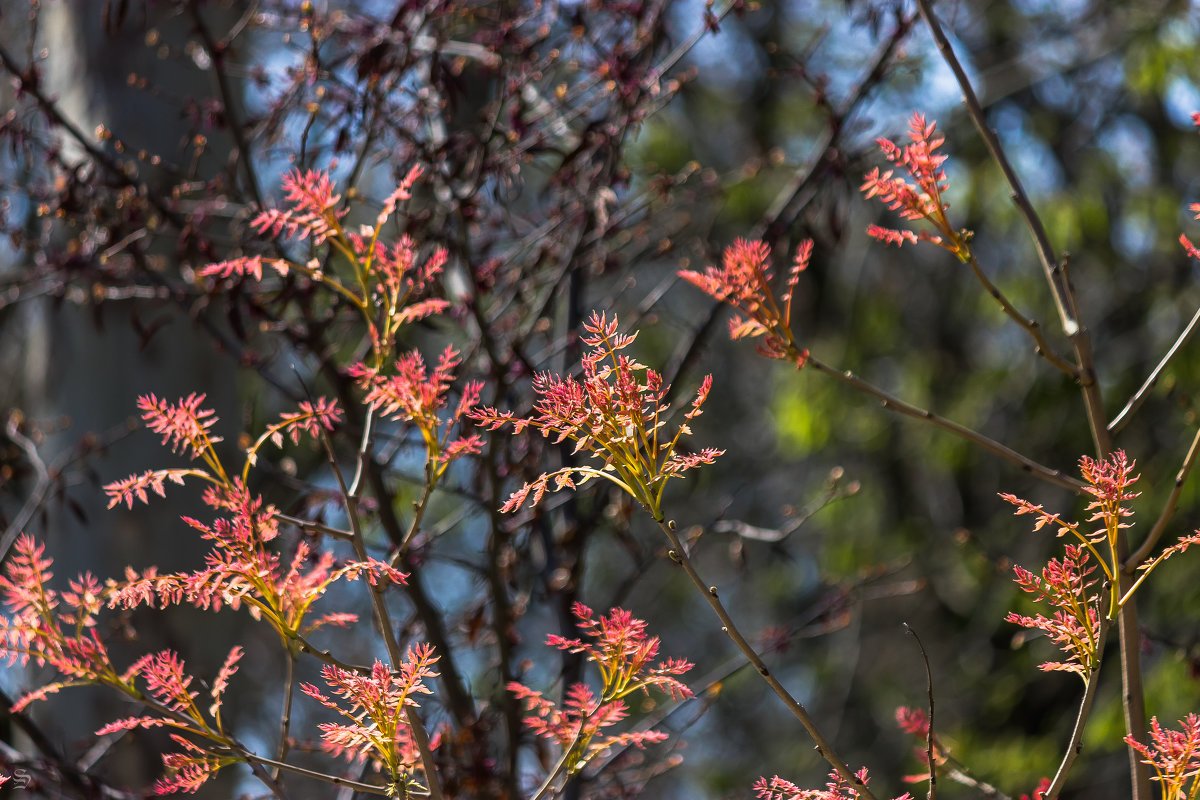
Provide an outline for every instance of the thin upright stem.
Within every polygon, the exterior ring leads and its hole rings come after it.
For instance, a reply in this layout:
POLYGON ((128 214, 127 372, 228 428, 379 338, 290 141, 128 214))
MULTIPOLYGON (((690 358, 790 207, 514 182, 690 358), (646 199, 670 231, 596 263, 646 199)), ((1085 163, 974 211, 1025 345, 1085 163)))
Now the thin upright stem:
POLYGON ((1099 671, 1108 634, 1111 623, 1107 620, 1101 620, 1101 627, 1090 672, 1085 681, 1085 689, 1070 739, 1059 767, 1055 774, 1050 787, 1043 796, 1047 800, 1055 800, 1062 791, 1068 774, 1082 749, 1082 736, 1093 705, 1098 684, 1099 671))
POLYGON ((926 735, 926 761, 929 771, 929 788, 927 794, 927 800, 936 800, 937 774, 935 759, 935 702, 933 686, 932 671, 927 653, 917 632, 905 622, 904 627, 907 633, 913 636, 919 648, 925 668, 927 680, 927 693, 928 717, 926 735))
POLYGON ((855 789, 859 796, 865 800, 877 800, 872 793, 839 756, 817 727, 805 707, 779 682, 741 632, 728 613, 719 597, 717 587, 706 584, 697 571, 675 530, 675 523, 661 518, 655 518, 671 545, 671 559, 682 567, 692 582, 705 598, 722 623, 722 629, 729 637, 805 729, 815 744, 818 754, 827 761, 844 781, 855 789))
MULTIPOLYGON (((1075 297, 1064 266, 1060 264, 1041 220, 1029 199, 994 131, 988 125, 985 114, 972 85, 932 9, 932 0, 917 0, 920 11, 930 30, 938 51, 955 76, 968 112, 987 148, 1010 188, 1012 198, 1030 233, 1064 331, 1070 339, 1078 368, 1077 376, 1094 445, 1099 458, 1104 458, 1113 449, 1096 375, 1090 337, 1079 319, 1075 297)), ((1145 712, 1140 660, 1140 630, 1136 601, 1132 599, 1120 609, 1119 624, 1123 702, 1127 733, 1141 742, 1145 737, 1145 712)), ((1149 800, 1151 793, 1149 770, 1132 748, 1128 748, 1133 800, 1149 800)), ((1120 570, 1114 592, 1123 597, 1133 580, 1129 570, 1120 570)), ((1123 563, 1128 555, 1127 537, 1121 534, 1116 543, 1116 557, 1123 563)), ((1087 719, 1080 719, 1077 726, 1082 726, 1087 719)), ((1090 711, 1090 703, 1080 711, 1090 711)))
POLYGON ((968 247, 967 263, 985 290, 997 303, 1008 317, 1014 321, 1030 335, 1035 344, 1035 352, 1064 374, 1073 380, 1079 380, 1079 371, 1078 367, 1056 353, 1046 341, 1039 322, 1021 313, 994 284, 983 271, 974 254, 968 247))
MULTIPOLYGON (((404 709, 405 719, 410 729, 412 739, 420 755, 422 767, 426 775, 431 800, 442 800, 442 793, 428 735, 421 719, 413 707, 407 705, 404 709)), ((357 508, 357 497, 346 485, 327 434, 322 437, 334 473, 345 502, 347 514, 353 535, 351 542, 357 558, 361 561, 367 561, 368 557, 357 508)), ((396 669, 404 661, 384 598, 384 583, 380 581, 369 589, 375 616, 393 668, 396 669)))
MULTIPOLYGON (((281 762, 285 760, 289 752, 290 738, 290 727, 294 689, 296 652, 289 646, 285 651, 286 656, 283 707, 281 712, 279 744, 276 753, 276 759, 281 762)), ((273 773, 278 779, 278 770, 273 773)))
POLYGON ((237 756, 251 765, 252 769, 257 765, 270 767, 274 770, 284 771, 341 787, 347 787, 359 792, 383 796, 390 796, 390 792, 384 787, 350 780, 271 759, 263 757, 247 752, 237 752, 237 756))

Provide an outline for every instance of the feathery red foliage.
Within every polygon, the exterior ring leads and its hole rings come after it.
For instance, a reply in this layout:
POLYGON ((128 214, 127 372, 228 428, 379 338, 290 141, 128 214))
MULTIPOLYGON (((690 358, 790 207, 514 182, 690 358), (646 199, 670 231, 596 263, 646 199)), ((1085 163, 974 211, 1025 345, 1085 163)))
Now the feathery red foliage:
POLYGON ((798 347, 791 329, 791 315, 793 296, 801 272, 807 269, 813 250, 813 240, 805 240, 798 246, 785 287, 782 310, 771 289, 772 272, 769 246, 764 242, 739 239, 725 249, 721 268, 710 266, 702 273, 689 270, 679 271, 679 276, 716 299, 733 307, 740 315, 730 320, 730 338, 764 337, 757 350, 767 357, 793 361, 799 367, 803 367, 809 352, 798 347))
POLYGON ((662 433, 671 409, 664 403, 669 389, 657 372, 618 352, 632 344, 637 335, 618 334, 618 320, 595 312, 584 325, 583 343, 594 348, 582 357, 582 380, 545 373, 535 376, 533 387, 539 398, 530 417, 521 417, 489 407, 473 408, 467 416, 492 431, 510 424, 516 434, 530 426, 556 442, 575 441, 574 453, 585 452, 602 461, 601 467, 571 467, 544 474, 515 492, 501 508, 506 512, 516 511, 531 495, 533 506, 540 501, 554 479, 554 490, 574 487, 594 478, 607 479, 631 495, 658 520, 662 519, 661 501, 667 480, 703 464, 711 464, 723 451, 710 448, 691 453, 679 453, 680 438, 691 431, 687 423, 699 416, 712 384, 711 376, 706 376, 684 416, 684 422, 669 439, 662 433))
POLYGON ((319 725, 325 749, 337 756, 360 761, 371 758, 388 776, 393 786, 407 786, 420 763, 420 756, 407 723, 405 709, 419 706, 413 695, 432 694, 425 681, 438 675, 433 669, 438 659, 430 645, 424 644, 408 650, 404 663, 395 672, 378 659, 368 676, 329 665, 323 666, 322 677, 336 699, 330 698, 314 685, 303 682, 300 687, 303 692, 347 719, 349 723, 323 723, 319 725))
POLYGON ((1143 744, 1132 736, 1125 737, 1125 742, 1137 752, 1145 763, 1155 770, 1154 780, 1159 782, 1163 800, 1182 800, 1194 798, 1200 790, 1200 716, 1189 714, 1185 719, 1179 720, 1180 730, 1163 730, 1156 717, 1152 718, 1150 732, 1150 742, 1143 744))
POLYGON ((693 693, 677 678, 694 666, 684 659, 667 659, 651 665, 659 649, 658 637, 648 637, 646 623, 620 608, 613 608, 608 615, 597 618, 589 607, 577 602, 572 609, 585 636, 576 640, 554 635, 547 636, 547 645, 575 653, 584 653, 600 670, 602 688, 599 696, 584 683, 576 683, 569 688, 561 708, 538 692, 518 682, 511 682, 507 688, 524 703, 530 714, 523 722, 534 734, 557 743, 562 749, 566 775, 574 775, 593 759, 613 747, 632 745, 638 747, 667 740, 668 733, 649 730, 600 735, 601 731, 625 719, 629 713, 623 697, 640 690, 646 692, 654 685, 676 701, 691 697, 693 693))
POLYGON ((905 220, 913 221, 926 220, 936 232, 891 229, 872 224, 867 229, 868 235, 889 244, 915 243, 922 240, 938 244, 966 261, 970 232, 955 231, 945 214, 949 207, 942 194, 949 188, 943 165, 947 156, 935 152, 944 142, 944 137, 935 136, 936 122, 927 122, 923 114, 915 111, 910 121, 909 144, 901 147, 885 137, 875 140, 888 161, 903 169, 912 180, 895 176, 892 168, 882 173, 877 167, 868 172, 860 189, 866 198, 877 197, 905 220))
MULTIPOLYGON (((759 800, 854 800, 861 796, 857 788, 847 782, 835 771, 831 771, 825 790, 803 789, 791 782, 778 776, 769 780, 764 777, 760 777, 753 788, 759 800)), ((869 780, 867 770, 864 766, 855 775, 865 786, 869 780)), ((906 792, 894 800, 911 800, 911 795, 906 792)))

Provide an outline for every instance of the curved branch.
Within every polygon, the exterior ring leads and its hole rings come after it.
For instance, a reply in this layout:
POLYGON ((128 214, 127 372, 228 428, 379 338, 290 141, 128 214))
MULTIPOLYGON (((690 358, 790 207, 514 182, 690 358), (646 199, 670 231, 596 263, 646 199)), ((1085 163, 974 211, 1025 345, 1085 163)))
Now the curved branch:
POLYGON ((1123 570, 1131 572, 1147 559, 1173 516, 1181 496, 1183 487, 1200 451, 1200 430, 1198 428, 1181 467, 1177 473, 1172 491, 1159 517, 1145 539, 1136 551, 1126 559, 1123 565, 1123 570))
POLYGON ((1108 430, 1114 434, 1120 431, 1142 404, 1150 391, 1154 388, 1162 372, 1179 350, 1191 337, 1200 321, 1200 308, 1198 308, 1191 320, 1147 378, 1140 388, 1134 393, 1124 407, 1107 426, 1108 430))
MULTIPOLYGON (((932 0, 916 0, 942 58, 954 73, 969 114, 988 150, 1009 185, 1012 198, 1034 241, 1035 247, 1064 331, 1070 339, 1078 367, 1078 380, 1097 457, 1103 458, 1111 451, 1112 441, 1095 372, 1090 336, 1080 321, 1074 293, 1069 280, 1066 261, 1060 264, 1049 241, 1045 228, 1008 159, 995 132, 988 126, 982 107, 967 76, 932 9, 932 0)), ((1120 610, 1119 627, 1123 704, 1127 733, 1139 741, 1145 738, 1145 703, 1139 652, 1140 632, 1136 602, 1132 599, 1120 610)), ((1133 800, 1148 800, 1152 795, 1149 771, 1133 749, 1128 748, 1133 800)), ((1132 577, 1128 570, 1122 570, 1114 591, 1123 596, 1128 590, 1132 577)), ((1124 562, 1128 552, 1128 539, 1122 535, 1116 543, 1116 556, 1124 562)))
POLYGON ((857 792, 858 796, 867 800, 876 800, 875 796, 838 755, 817 727, 806 709, 780 682, 768 668, 740 631, 721 602, 716 587, 706 584, 696 570, 676 532, 674 522, 656 518, 657 523, 668 539, 672 549, 670 553, 672 560, 682 567, 692 582, 703 595, 721 622, 723 630, 806 730, 816 746, 817 753, 828 762, 842 779, 857 792))
POLYGON ((1005 445, 978 432, 919 407, 910 404, 863 380, 850 371, 840 371, 810 355, 805 365, 879 399, 884 407, 905 415, 931 423, 989 451, 1017 465, 1025 471, 1035 476, 1068 489, 1077 494, 1084 494, 1083 484, 1058 470, 1047 467, 1032 460, 1005 445))
POLYGON ((1052 365, 1073 380, 1079 380, 1080 374, 1078 367, 1056 353, 1046 341, 1039 322, 1035 319, 1026 316, 1014 307, 1008 299, 983 271, 972 251, 968 250, 968 264, 987 293, 996 301, 1007 316, 1014 321, 1030 335, 1035 344, 1035 351, 1052 365))

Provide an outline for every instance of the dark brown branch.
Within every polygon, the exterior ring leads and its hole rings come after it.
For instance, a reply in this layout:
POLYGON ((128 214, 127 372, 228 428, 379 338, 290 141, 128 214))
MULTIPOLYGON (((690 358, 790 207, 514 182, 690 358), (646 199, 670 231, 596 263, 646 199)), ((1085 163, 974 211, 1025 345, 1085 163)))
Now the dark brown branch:
POLYGON ((1003 444, 980 433, 925 409, 912 405, 861 379, 852 372, 839 370, 810 355, 805 366, 829 376, 856 389, 879 399, 884 407, 910 417, 928 422, 1003 458, 1038 478, 1066 488, 1077 494, 1084 494, 1083 484, 1058 470, 1047 467, 1032 460, 1003 444))

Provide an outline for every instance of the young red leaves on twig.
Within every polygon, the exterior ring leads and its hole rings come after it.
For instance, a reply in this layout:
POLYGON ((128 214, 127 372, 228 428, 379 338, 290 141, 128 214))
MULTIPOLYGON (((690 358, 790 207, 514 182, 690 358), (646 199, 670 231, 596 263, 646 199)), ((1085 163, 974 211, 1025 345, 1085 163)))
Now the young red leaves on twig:
POLYGON ((212 446, 223 440, 209 432, 218 420, 213 411, 202 406, 206 395, 194 393, 172 404, 151 394, 140 396, 137 401, 144 423, 149 430, 162 435, 162 444, 170 446, 175 453, 183 452, 192 460, 201 460, 208 469, 175 469, 153 470, 105 485, 104 490, 109 497, 109 509, 123 502, 131 509, 135 498, 148 503, 147 489, 165 498, 165 481, 182 484, 187 476, 198 477, 218 483, 229 483, 230 480, 212 446))
MULTIPOLYGON (((1140 477, 1132 474, 1135 462, 1129 460, 1123 451, 1118 450, 1102 461, 1083 456, 1080 461, 1081 474, 1085 481, 1085 490, 1093 497, 1086 508, 1091 514, 1085 522, 1100 524, 1090 530, 1010 494, 1001 494, 1002 498, 1017 506, 1017 515, 1032 514, 1037 518, 1034 531, 1049 525, 1057 529, 1057 536, 1071 535, 1079 544, 1068 548, 1062 561, 1053 560, 1040 580, 1023 571, 1018 571, 1018 582, 1029 585, 1028 591, 1039 591, 1048 596, 1040 587, 1050 587, 1062 595, 1062 602, 1072 595, 1080 599, 1091 582, 1083 580, 1094 568, 1089 559, 1094 558, 1103 571, 1107 584, 1114 585, 1121 566, 1117 548, 1120 532, 1132 524, 1125 521, 1134 512, 1125 504, 1141 494, 1130 490, 1140 477)), ((1107 617, 1111 622, 1121 607, 1154 569, 1172 556, 1200 543, 1200 530, 1182 536, 1172 545, 1136 567, 1141 574, 1124 595, 1110 594, 1107 617)), ((1082 610, 1069 605, 1062 608, 1085 629, 1091 626, 1082 610)), ((1098 598, 1090 596, 1090 603, 1098 598)), ((1062 634, 1070 636, 1064 628, 1062 634)))
POLYGON ((876 196, 892 210, 898 212, 903 219, 911 221, 926 220, 936 232, 891 229, 872 224, 867 229, 867 234, 886 243, 899 246, 906 242, 929 241, 948 250, 965 262, 969 259, 970 231, 955 231, 945 214, 949 207, 942 196, 948 187, 946 174, 942 168, 947 156, 935 152, 945 139, 935 135, 936 122, 927 122, 923 114, 916 112, 910 120, 910 143, 901 147, 885 137, 875 140, 888 161, 904 169, 912 179, 912 183, 902 177, 894 177, 894 169, 881 173, 877 167, 865 175, 861 190, 868 199, 876 196))
MULTIPOLYGON (((240 646, 232 649, 209 693, 212 701, 206 712, 195 702, 199 694, 191 689, 193 680, 174 651, 165 650, 144 656, 119 673, 98 633, 97 617, 105 601, 106 589, 89 573, 70 582, 68 591, 59 592, 50 587, 52 561, 44 556, 44 548, 27 535, 21 535, 0 579, 0 591, 12 615, 0 617, 0 655, 10 663, 50 665, 61 678, 24 695, 12 708, 18 712, 33 702, 72 686, 106 685, 147 707, 152 713, 112 722, 97 732, 98 736, 121 730, 167 727, 209 741, 226 750, 235 744, 223 732, 220 710, 224 692, 242 654, 240 646)), ((169 773, 155 785, 159 794, 182 790, 194 791, 221 767, 239 759, 226 757, 218 758, 194 743, 176 734, 171 737, 192 755, 163 756, 169 773)))
POLYGON ((408 650, 404 663, 394 673, 381 661, 376 661, 369 676, 327 665, 322 670, 322 677, 337 699, 332 699, 312 684, 303 683, 300 688, 303 692, 347 719, 349 723, 323 723, 319 725, 325 749, 334 755, 360 761, 370 758, 388 776, 390 796, 409 796, 409 790, 423 791, 413 777, 421 762, 421 756, 412 738, 405 711, 409 707, 419 707, 413 695, 432 694, 425 681, 438 675, 433 669, 438 659, 430 645, 424 644, 408 650), (344 708, 339 699, 350 706, 344 708))
MULTIPOLYGON (((658 653, 660 639, 648 636, 646 623, 620 608, 613 608, 608 615, 597 618, 589 607, 577 602, 572 609, 585 636, 576 640, 554 635, 547 636, 547 645, 574 653, 583 653, 600 671, 602 686, 599 697, 586 684, 576 683, 567 692, 562 709, 541 694, 517 682, 510 683, 507 688, 523 701, 531 715, 523 722, 533 733, 558 744, 564 750, 556 773, 570 776, 579 772, 593 759, 614 746, 634 745, 638 747, 667 740, 668 734, 654 729, 599 736, 601 731, 628 717, 628 709, 623 698, 639 690, 647 693, 651 686, 664 691, 675 701, 690 697, 693 693, 677 678, 694 666, 685 659, 668 659, 652 664, 658 653)), ((553 772, 547 779, 547 786, 559 776, 553 772)))
POLYGON ((1124 741, 1141 756, 1144 763, 1154 768, 1156 774, 1153 779, 1161 784, 1163 800, 1194 800, 1200 793, 1200 717, 1192 713, 1179 722, 1180 730, 1163 730, 1155 716, 1151 722, 1149 741, 1145 745, 1132 736, 1127 736, 1124 741))
POLYGON ((340 420, 342 413, 336 402, 322 397, 300 403, 299 411, 283 413, 280 423, 272 424, 248 449, 240 480, 230 477, 213 446, 223 440, 210 432, 218 419, 213 411, 202 406, 205 395, 193 394, 172 404, 151 394, 138 397, 138 405, 147 428, 162 435, 164 445, 170 445, 175 452, 184 452, 190 459, 201 461, 207 469, 172 469, 152 470, 105 485, 104 490, 109 497, 109 508, 125 502, 131 509, 135 498, 148 503, 148 490, 165 497, 165 481, 182 485, 186 477, 198 477, 208 482, 221 494, 240 498, 250 468, 256 463, 258 450, 268 441, 282 447, 285 435, 296 444, 305 433, 316 438, 323 431, 331 431, 340 420))
POLYGON ((195 571, 161 575, 152 567, 140 574, 128 568, 123 583, 109 582, 109 606, 128 609, 143 605, 162 607, 183 603, 217 612, 224 604, 236 609, 245 604, 254 618, 265 621, 276 631, 285 647, 293 648, 298 638, 326 625, 344 626, 356 620, 353 614, 336 613, 311 621, 307 618, 313 604, 339 579, 355 580, 364 574, 373 585, 380 581, 403 583, 406 575, 375 559, 347 563, 335 569, 334 555, 327 550, 313 555, 307 543, 299 542, 293 555, 286 560, 267 544, 278 535, 278 524, 273 506, 262 507, 260 499, 243 495, 232 517, 219 519, 209 526, 188 517, 184 520, 212 545, 204 568, 195 571))
POLYGON ((383 228, 401 202, 411 198, 411 188, 421 173, 420 167, 413 167, 385 202, 373 225, 362 225, 357 231, 345 228, 342 221, 349 209, 341 205, 342 196, 334 193, 333 181, 326 172, 292 170, 281 181, 289 208, 264 210, 250 223, 259 233, 311 239, 314 245, 327 244, 350 265, 341 277, 330 271, 316 258, 303 265, 286 260, 249 256, 209 265, 199 274, 220 279, 248 275, 260 281, 264 264, 284 275, 292 271, 326 287, 350 303, 365 318, 372 347, 372 364, 377 370, 386 363, 398 330, 404 325, 441 312, 449 305, 445 300, 429 298, 415 301, 439 274, 447 259, 447 252, 440 247, 423 263, 418 263, 416 242, 406 235, 390 245, 380 239, 383 228))
POLYGON ((1051 618, 1041 614, 1031 617, 1011 612, 1005 617, 1006 621, 1031 629, 1042 631, 1069 656, 1065 662, 1048 661, 1040 665, 1041 670, 1074 672, 1087 684, 1099 655, 1097 648, 1100 632, 1099 594, 1088 590, 1097 582, 1091 576, 1095 569, 1085 548, 1077 545, 1065 545, 1063 559, 1051 559, 1038 577, 1018 565, 1014 567, 1015 581, 1022 590, 1034 595, 1034 602, 1045 601, 1055 609, 1051 618))
POLYGON ((13 707, 19 711, 30 703, 69 686, 96 684, 125 686, 131 677, 118 674, 97 631, 95 618, 102 604, 103 590, 96 578, 88 572, 71 581, 69 591, 60 592, 50 587, 52 559, 45 557, 45 547, 25 533, 16 539, 12 555, 5 564, 0 581, 0 591, 10 611, 10 616, 0 616, 0 655, 10 663, 50 665, 65 679, 47 685, 22 697, 13 707))
POLYGON ((742 315, 729 320, 731 338, 764 337, 757 350, 765 356, 795 362, 798 367, 803 367, 809 352, 798 347, 791 330, 790 318, 794 291, 801 272, 807 269, 813 249, 813 240, 806 240, 798 247, 788 276, 781 309, 771 289, 772 272, 769 245, 760 241, 755 242, 739 239, 725 250, 721 267, 707 267, 704 273, 687 270, 680 271, 678 275, 717 300, 729 304, 742 315))
MULTIPOLYGON (((1139 478, 1131 473, 1134 466, 1123 451, 1117 451, 1101 462, 1084 455, 1079 463, 1086 490, 1093 498, 1085 510, 1092 512, 1086 522, 1101 524, 1090 530, 1010 494, 1001 494, 1002 498, 1017 506, 1016 515, 1031 514, 1036 517, 1034 531, 1049 525, 1057 529, 1057 536, 1072 535, 1077 542, 1065 546, 1062 559, 1051 559, 1039 577, 1019 566, 1014 567, 1015 581, 1025 591, 1034 595, 1035 602, 1046 601, 1055 610, 1052 616, 1039 615, 1032 617, 1011 613, 1005 619, 1020 625, 1045 632, 1069 656, 1065 662, 1044 662, 1042 669, 1075 672, 1087 684, 1100 655, 1097 648, 1101 627, 1100 593, 1092 590, 1097 581, 1091 577, 1098 563, 1109 586, 1114 586, 1121 567, 1118 551, 1118 535, 1130 524, 1123 521, 1133 513, 1125 504, 1139 495, 1129 489, 1139 478)), ((1106 620, 1115 620, 1121 601, 1114 592, 1109 592, 1106 620)))
MULTIPOLYGON (((803 789, 791 782, 778 776, 769 780, 761 776, 753 787, 758 800, 855 800, 861 795, 855 786, 851 785, 835 771, 831 771, 825 790, 803 789)), ((865 766, 856 773, 856 777, 866 786, 869 779, 865 766)), ((911 800, 911 795, 906 792, 894 800, 911 800)))
POLYGON ((489 407, 474 408, 467 416, 492 431, 511 424, 515 434, 530 426, 558 443, 568 440, 575 442, 574 452, 586 452, 604 463, 599 467, 572 467, 545 474, 514 493, 501 509, 507 513, 516 510, 531 496, 535 506, 549 489, 572 488, 594 478, 609 480, 634 497, 658 520, 664 519, 661 503, 666 481, 702 464, 711 464, 723 451, 710 448, 690 453, 677 452, 681 435, 690 434, 689 422, 700 415, 712 383, 711 376, 706 376, 676 432, 668 438, 663 431, 671 408, 664 404, 669 388, 658 373, 619 352, 630 345, 637 336, 617 333, 617 317, 609 321, 604 314, 594 313, 584 325, 583 343, 594 348, 582 358, 582 380, 542 372, 534 378, 533 387, 540 399, 535 403, 533 416, 524 418, 489 407))
POLYGON ((476 381, 468 382, 453 413, 444 422, 440 414, 447 404, 447 393, 454 379, 454 370, 460 363, 457 351, 447 346, 432 372, 428 371, 425 361, 418 351, 410 351, 394 363, 394 374, 388 374, 360 362, 350 367, 349 371, 366 395, 364 402, 387 417, 412 423, 420 433, 427 449, 427 473, 434 483, 440 478, 449 462, 464 455, 482 452, 483 439, 478 434, 451 439, 452 432, 461 419, 478 404, 482 383, 476 381))
POLYGON ((307 617, 312 605, 331 584, 343 578, 354 580, 365 573, 373 585, 382 579, 401 584, 406 576, 382 562, 371 560, 348 563, 335 569, 331 552, 313 555, 307 543, 301 542, 288 560, 269 544, 278 534, 277 510, 249 492, 244 482, 260 448, 269 441, 281 446, 286 436, 296 443, 304 435, 318 436, 334 427, 342 414, 335 402, 323 398, 301 403, 298 412, 287 412, 248 448, 246 462, 240 477, 230 478, 212 446, 221 439, 210 432, 218 418, 202 406, 203 396, 193 395, 173 405, 150 395, 138 400, 148 427, 163 436, 163 442, 204 462, 208 469, 152 471, 106 486, 111 506, 123 501, 132 505, 134 495, 145 501, 147 487, 161 495, 161 481, 169 479, 181 482, 184 475, 198 476, 210 483, 203 500, 210 508, 230 512, 210 525, 188 517, 183 520, 213 545, 203 569, 160 576, 153 566, 140 573, 128 568, 123 582, 109 581, 103 592, 109 607, 133 608, 142 605, 164 606, 183 603, 215 611, 226 605, 236 609, 245 603, 255 618, 267 621, 278 633, 286 648, 294 647, 297 639, 324 625, 345 625, 354 620, 352 615, 332 614, 310 622, 307 617))
POLYGON ((167 773, 154 784, 153 791, 157 794, 195 792, 222 768, 243 760, 229 755, 230 749, 238 749, 235 741, 224 732, 221 716, 224 692, 243 654, 241 646, 235 646, 229 653, 209 693, 212 700, 205 713, 197 703, 199 692, 192 691, 193 677, 185 672, 183 663, 174 652, 167 650, 144 656, 128 672, 128 685, 120 688, 156 712, 149 715, 130 717, 110 723, 97 732, 98 737, 122 731, 167 727, 195 738, 189 738, 177 733, 168 734, 181 750, 175 753, 164 753, 162 757, 167 773), (146 688, 143 694, 134 687, 134 677, 140 677, 146 688), (214 743, 215 749, 199 744, 196 739, 214 743))
POLYGON ((258 449, 268 441, 278 447, 283 448, 285 434, 295 446, 305 434, 317 440, 325 433, 334 430, 337 424, 341 422, 342 411, 335 401, 321 396, 312 401, 300 401, 298 411, 283 413, 279 422, 271 425, 264 432, 247 450, 247 458, 250 465, 256 464, 258 449))

